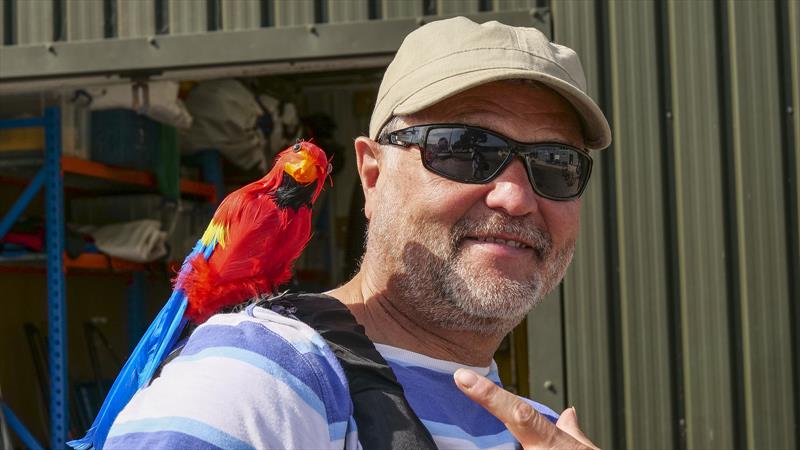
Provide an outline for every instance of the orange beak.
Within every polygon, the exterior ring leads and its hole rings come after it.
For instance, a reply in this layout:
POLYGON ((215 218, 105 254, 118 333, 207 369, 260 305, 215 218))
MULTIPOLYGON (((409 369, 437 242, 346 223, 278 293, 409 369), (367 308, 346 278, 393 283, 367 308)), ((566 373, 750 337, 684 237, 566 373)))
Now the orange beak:
POLYGON ((316 180, 318 174, 318 170, 310 154, 304 149, 301 150, 293 154, 293 158, 284 164, 284 171, 291 176, 296 181, 301 184, 308 184, 316 180))

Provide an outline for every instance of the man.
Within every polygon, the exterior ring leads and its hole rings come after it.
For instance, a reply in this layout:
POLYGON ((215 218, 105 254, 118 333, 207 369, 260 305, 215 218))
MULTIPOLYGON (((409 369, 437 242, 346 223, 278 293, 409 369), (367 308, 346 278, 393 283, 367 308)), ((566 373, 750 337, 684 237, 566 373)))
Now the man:
MULTIPOLYGON (((592 169, 587 150, 605 148, 611 141, 606 118, 584 92, 586 83, 577 56, 567 48, 552 44, 535 29, 509 27, 495 22, 479 25, 462 17, 430 23, 409 35, 384 75, 370 126, 370 136, 357 138, 355 147, 369 225, 366 249, 359 272, 350 281, 327 294, 346 305, 396 375, 413 410, 440 448, 513 448, 518 441, 525 448, 593 448, 578 428, 574 409, 565 410, 560 417, 547 408, 501 390, 492 356, 503 337, 561 280, 572 256, 579 225, 580 197, 592 169)), ((325 340, 315 330, 286 314, 286 304, 252 304, 242 313, 215 316, 196 330, 180 354, 148 388, 137 394, 117 419, 106 444, 111 448, 151 447, 172 448, 355 448, 368 430, 357 428, 345 373, 325 340)), ((390 410, 375 410, 374 415, 392 414, 390 410)))

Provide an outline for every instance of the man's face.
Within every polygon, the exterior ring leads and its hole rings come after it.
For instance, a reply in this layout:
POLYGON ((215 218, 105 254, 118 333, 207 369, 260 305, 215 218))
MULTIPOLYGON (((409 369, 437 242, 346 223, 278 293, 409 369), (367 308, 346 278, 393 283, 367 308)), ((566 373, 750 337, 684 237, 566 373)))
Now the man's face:
MULTIPOLYGON (((384 145, 381 149, 381 170, 367 209, 370 221, 366 262, 387 274, 391 295, 401 299, 396 306, 405 313, 448 329, 467 330, 485 334, 507 333, 548 292, 560 282, 571 259, 579 226, 579 200, 560 202, 539 197, 532 189, 524 166, 518 158, 493 181, 485 185, 464 184, 449 180, 428 171, 422 166, 419 149, 384 145)), ((497 82, 471 89, 411 117, 398 127, 438 123, 459 123, 487 128, 520 142, 559 142, 582 148, 583 140, 577 115, 567 102, 552 91, 519 83, 497 82)))

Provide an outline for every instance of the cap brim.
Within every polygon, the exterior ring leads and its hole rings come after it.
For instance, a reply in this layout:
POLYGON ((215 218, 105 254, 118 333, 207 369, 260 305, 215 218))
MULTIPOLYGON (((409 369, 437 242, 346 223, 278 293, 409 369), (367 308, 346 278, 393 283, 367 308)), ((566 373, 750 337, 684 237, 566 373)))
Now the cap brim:
POLYGON ((526 69, 500 68, 493 68, 458 74, 422 87, 398 104, 393 112, 392 116, 412 114, 418 112, 443 100, 473 87, 494 81, 510 79, 529 79, 539 81, 563 96, 575 109, 582 121, 586 149, 599 150, 608 147, 611 142, 611 131, 605 116, 593 100, 586 94, 576 87, 555 77, 526 69), (446 88, 442 87, 446 82, 446 88))

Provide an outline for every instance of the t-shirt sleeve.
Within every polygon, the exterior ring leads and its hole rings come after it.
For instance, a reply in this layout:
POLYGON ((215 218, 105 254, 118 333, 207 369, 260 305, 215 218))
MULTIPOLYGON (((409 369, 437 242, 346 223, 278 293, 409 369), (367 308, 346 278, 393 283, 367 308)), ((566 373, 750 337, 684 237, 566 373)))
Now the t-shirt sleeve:
POLYGON ((245 313, 214 316, 192 334, 180 355, 164 367, 159 378, 137 394, 114 421, 104 448, 191 449, 343 448, 351 423, 352 405, 341 368, 319 336, 303 323, 267 311, 259 319, 245 313))

